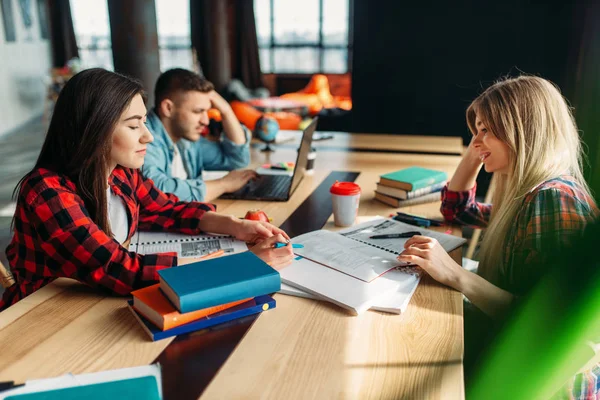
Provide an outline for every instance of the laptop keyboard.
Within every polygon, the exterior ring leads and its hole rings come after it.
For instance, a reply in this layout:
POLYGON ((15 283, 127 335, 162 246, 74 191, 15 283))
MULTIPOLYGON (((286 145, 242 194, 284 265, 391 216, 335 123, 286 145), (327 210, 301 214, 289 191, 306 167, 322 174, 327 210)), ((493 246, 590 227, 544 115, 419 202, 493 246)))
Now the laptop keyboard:
POLYGON ((268 197, 283 197, 287 195, 291 181, 291 177, 280 175, 262 175, 258 180, 249 182, 242 190, 242 193, 268 197))

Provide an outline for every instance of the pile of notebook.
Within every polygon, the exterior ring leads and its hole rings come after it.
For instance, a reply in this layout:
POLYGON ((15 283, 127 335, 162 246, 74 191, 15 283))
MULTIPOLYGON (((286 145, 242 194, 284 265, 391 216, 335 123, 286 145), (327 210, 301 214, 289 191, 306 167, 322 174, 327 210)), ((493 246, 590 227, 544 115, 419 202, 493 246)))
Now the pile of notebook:
POLYGON ((380 180, 377 184, 377 188, 375 192, 375 198, 380 201, 395 208, 406 206, 438 201, 440 200, 440 192, 445 185, 447 180, 447 174, 444 172, 418 167, 412 167, 388 173, 380 176, 380 180))
POLYGON ((151 339, 156 340, 201 329, 271 309, 275 307, 275 301, 269 294, 280 291, 281 281, 279 273, 248 250, 241 253, 194 263, 174 268, 159 270, 160 283, 132 292, 133 300, 129 300, 129 307, 151 339))
POLYGON ((392 219, 378 217, 336 232, 321 230, 309 232, 293 238, 292 243, 304 245, 294 249, 297 258, 288 266, 280 270, 282 285, 280 293, 295 296, 329 301, 342 307, 357 315, 370 309, 384 312, 400 314, 405 311, 418 285, 422 274, 420 269, 397 260, 397 256, 403 251, 405 242, 416 233, 435 238, 444 249, 449 252, 463 245, 464 239, 392 219))

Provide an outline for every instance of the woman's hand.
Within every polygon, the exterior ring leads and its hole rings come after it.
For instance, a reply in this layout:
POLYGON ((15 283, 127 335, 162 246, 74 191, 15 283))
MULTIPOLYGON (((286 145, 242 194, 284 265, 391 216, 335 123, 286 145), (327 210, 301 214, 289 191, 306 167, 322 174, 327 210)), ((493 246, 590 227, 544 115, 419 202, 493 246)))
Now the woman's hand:
POLYGON ((255 255, 275 269, 278 270, 288 265, 293 261, 294 255, 292 247, 287 236, 283 236, 282 234, 278 234, 267 239, 261 241, 250 249, 255 255), (288 244, 286 246, 279 248, 274 247, 277 242, 288 244))
POLYGON ((464 271, 449 255, 438 242, 436 239, 417 235, 408 240, 405 244, 405 250, 398 256, 398 260, 418 265, 437 281, 460 291, 459 284, 460 278, 464 271))
POLYGON ((475 137, 473 137, 463 156, 457 168, 448 184, 448 189, 452 191, 467 191, 474 187, 477 176, 483 164, 479 156, 479 151, 474 147, 475 137))
POLYGON ((282 230, 267 222, 238 219, 235 223, 230 234, 234 235, 238 239, 250 243, 258 243, 266 239, 280 234, 285 240, 283 242, 289 241, 289 236, 282 230))

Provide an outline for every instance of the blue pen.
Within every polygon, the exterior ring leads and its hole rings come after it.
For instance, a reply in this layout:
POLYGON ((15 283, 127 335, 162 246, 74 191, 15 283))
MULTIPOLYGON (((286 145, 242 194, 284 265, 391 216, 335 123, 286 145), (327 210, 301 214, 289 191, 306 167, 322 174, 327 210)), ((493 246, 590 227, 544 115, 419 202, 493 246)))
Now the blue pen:
POLYGON ((402 215, 397 215, 392 218, 395 220, 400 221, 408 224, 415 225, 427 228, 431 225, 431 221, 416 217, 410 217, 402 215))
MULTIPOLYGON (((274 248, 281 248, 287 246, 287 244, 285 243, 277 242, 274 246, 274 248)), ((292 248, 304 248, 304 245, 300 244, 292 244, 292 248)))
POLYGON ((399 216, 407 218, 411 218, 417 220, 429 221, 430 225, 435 226, 442 226, 443 222, 433 219, 429 219, 424 217, 416 216, 413 215, 400 212, 395 213, 399 216))

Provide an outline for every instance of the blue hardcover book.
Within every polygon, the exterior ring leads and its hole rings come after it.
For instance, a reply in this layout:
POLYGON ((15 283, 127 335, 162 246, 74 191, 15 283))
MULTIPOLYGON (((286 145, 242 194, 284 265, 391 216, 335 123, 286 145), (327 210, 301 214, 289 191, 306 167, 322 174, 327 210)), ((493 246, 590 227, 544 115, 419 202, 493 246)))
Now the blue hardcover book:
POLYGON ((247 251, 237 254, 198 262, 175 268, 164 269, 159 271, 161 290, 180 312, 184 313, 276 292, 280 290, 281 280, 278 272, 251 252, 247 251))
POLYGON ((75 386, 50 390, 44 390, 37 392, 7 396, 4 400, 73 400, 84 399, 88 400, 103 399, 142 399, 157 400, 161 399, 157 385, 156 378, 151 376, 142 377, 80 386, 75 386))
POLYGON ((133 308, 133 300, 128 300, 128 307, 150 337, 154 341, 177 335, 200 330, 219 324, 262 312, 276 307, 276 302, 271 296, 263 295, 218 313, 207 316, 200 319, 168 330, 162 331, 133 308))

